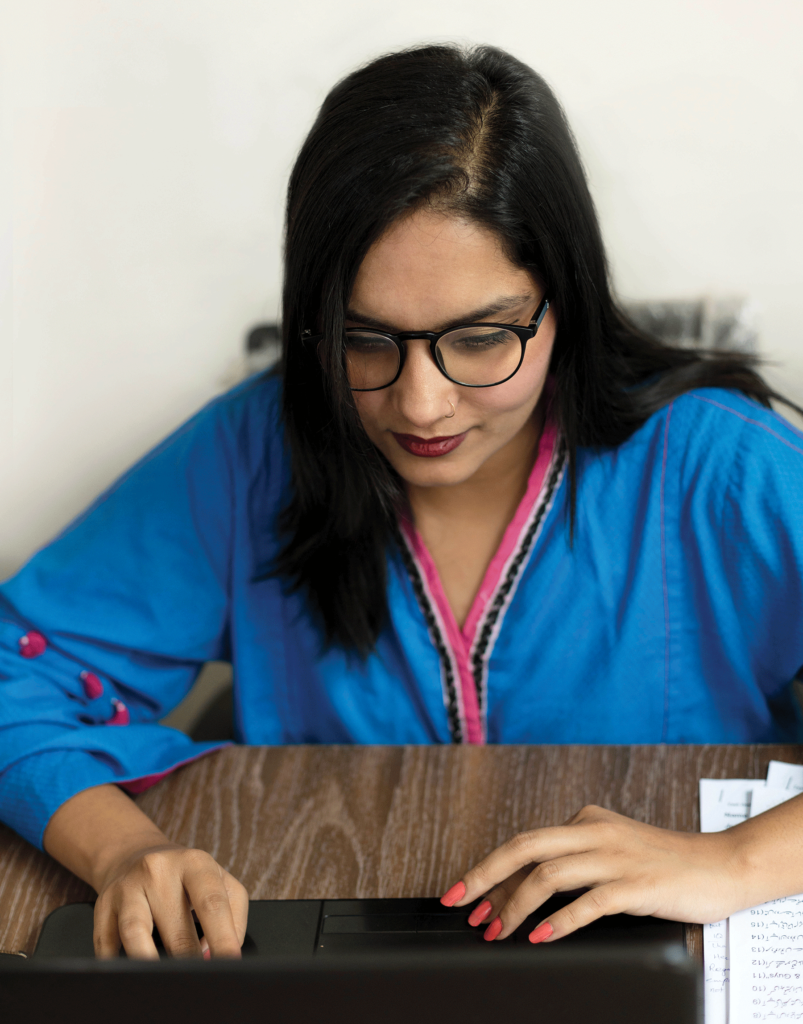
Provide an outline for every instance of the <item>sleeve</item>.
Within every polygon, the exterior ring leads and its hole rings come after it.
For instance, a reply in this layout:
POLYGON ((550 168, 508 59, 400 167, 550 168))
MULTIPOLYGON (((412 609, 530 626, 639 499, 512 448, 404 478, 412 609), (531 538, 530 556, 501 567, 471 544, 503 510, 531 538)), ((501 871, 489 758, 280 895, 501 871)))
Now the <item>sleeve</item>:
POLYGON ((0 586, 0 818, 38 847, 53 811, 77 792, 104 783, 126 784, 135 793, 178 766, 222 745, 194 743, 181 732, 156 724, 189 691, 204 661, 228 658, 229 567, 232 538, 233 438, 219 403, 212 403, 132 468, 48 546, 35 555, 19 573, 0 586))

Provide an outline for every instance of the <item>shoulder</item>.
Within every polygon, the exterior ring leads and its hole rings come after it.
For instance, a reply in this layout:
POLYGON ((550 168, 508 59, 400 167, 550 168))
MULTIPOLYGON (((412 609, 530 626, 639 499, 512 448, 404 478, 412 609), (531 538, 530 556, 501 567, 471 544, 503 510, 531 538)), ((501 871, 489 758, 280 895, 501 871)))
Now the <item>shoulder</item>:
POLYGON ((621 445, 599 451, 584 449, 578 452, 578 470, 599 486, 641 490, 648 481, 682 501, 694 496, 701 501, 720 502, 727 494, 739 500, 777 495, 779 502, 791 506, 803 501, 803 435, 782 416, 735 391, 707 388, 688 391, 654 413, 621 445))
POLYGON ((739 393, 722 389, 708 388, 691 391, 679 397, 652 418, 660 422, 669 421, 668 433, 693 444, 703 450, 709 450, 711 445, 718 451, 738 443, 745 451, 766 453, 803 466, 803 434, 782 416, 739 393))
POLYGON ((650 416, 632 436, 614 451, 616 457, 625 461, 643 459, 647 451, 664 464, 674 462, 682 473, 696 473, 705 465, 714 466, 730 475, 762 464, 785 470, 794 475, 803 474, 803 434, 782 416, 737 392, 714 388, 701 388, 683 394, 650 416))
POLYGON ((781 415, 734 391, 709 388, 686 392, 655 413, 621 446, 613 460, 635 480, 651 480, 658 488, 667 508, 675 505, 682 519, 701 523, 706 520, 721 526, 730 521, 764 523, 785 521, 795 534, 801 531, 796 524, 803 509, 803 434, 781 415))
POLYGON ((265 430, 279 428, 281 416, 281 376, 277 373, 261 373, 248 378, 226 392, 214 398, 203 407, 190 422, 213 423, 240 434, 244 431, 264 436, 265 430))
POLYGON ((763 492, 777 493, 783 502, 803 498, 803 434, 782 416, 739 393, 718 389, 699 389, 681 396, 655 417, 666 438, 667 461, 673 461, 682 487, 699 486, 707 481, 718 491, 756 499, 763 492))
POLYGON ((263 374, 248 379, 208 402, 118 477, 75 522, 80 521, 115 495, 122 494, 149 501, 156 495, 163 506, 171 493, 188 489, 207 494, 230 495, 268 465, 279 466, 283 461, 283 437, 280 424, 281 377, 263 374))
POLYGON ((282 380, 278 373, 262 373, 253 376, 208 402, 151 453, 151 458, 165 448, 170 448, 190 459, 221 458, 239 473, 251 474, 264 465, 266 459, 273 461, 281 458, 283 447, 283 434, 281 422, 282 380))

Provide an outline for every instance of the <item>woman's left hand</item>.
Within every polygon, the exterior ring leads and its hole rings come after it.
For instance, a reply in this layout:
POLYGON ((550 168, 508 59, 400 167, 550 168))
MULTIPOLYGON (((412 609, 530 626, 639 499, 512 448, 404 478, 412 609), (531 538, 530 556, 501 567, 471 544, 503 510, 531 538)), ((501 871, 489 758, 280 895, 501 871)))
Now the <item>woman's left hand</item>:
POLYGON ((540 828, 515 835, 475 866, 441 900, 447 906, 464 906, 485 895, 468 919, 473 926, 488 922, 485 939, 504 939, 553 894, 581 889, 588 890, 549 917, 530 934, 531 943, 558 939, 602 916, 621 913, 700 923, 717 922, 744 905, 743 869, 736 830, 704 834, 675 832, 645 824, 597 806, 586 806, 563 826, 540 828))

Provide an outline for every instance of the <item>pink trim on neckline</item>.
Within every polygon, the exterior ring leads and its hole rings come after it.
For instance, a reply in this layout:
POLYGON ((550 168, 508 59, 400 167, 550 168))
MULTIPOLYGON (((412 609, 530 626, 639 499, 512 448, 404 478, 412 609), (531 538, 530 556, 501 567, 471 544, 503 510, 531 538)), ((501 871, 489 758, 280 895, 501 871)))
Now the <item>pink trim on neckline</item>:
POLYGON ((471 650, 478 627, 512 556, 518 547, 524 530, 541 493, 556 445, 558 430, 548 401, 544 426, 539 442, 537 456, 529 477, 525 493, 511 521, 506 529, 499 547, 492 558, 461 631, 445 593, 436 565, 419 532, 411 520, 404 516, 400 524, 410 548, 420 567, 444 628, 446 641, 453 655, 458 674, 461 700, 467 743, 480 744, 485 742, 476 684, 471 665, 471 650))
POLYGON ((461 710, 465 725, 467 742, 477 744, 484 743, 478 699, 469 658, 469 652, 443 588, 442 583, 433 559, 415 525, 405 517, 401 521, 401 527, 423 574, 432 599, 440 618, 445 635, 444 639, 452 654, 457 671, 461 710))
POLYGON ((518 546, 522 531, 542 490, 548 469, 553 457, 557 436, 557 425, 554 418, 547 416, 539 443, 537 456, 529 477, 525 493, 511 521, 506 529, 499 547, 493 556, 467 616, 462 631, 463 638, 469 650, 473 644, 478 625, 494 593, 508 561, 518 546))

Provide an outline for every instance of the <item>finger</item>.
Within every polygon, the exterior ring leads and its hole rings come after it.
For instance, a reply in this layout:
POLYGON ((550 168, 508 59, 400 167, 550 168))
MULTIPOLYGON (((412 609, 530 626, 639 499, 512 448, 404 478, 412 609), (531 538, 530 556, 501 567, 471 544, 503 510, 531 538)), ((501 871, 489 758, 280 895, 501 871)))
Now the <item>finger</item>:
POLYGON ((474 908, 468 918, 468 923, 472 926, 477 926, 485 922, 492 922, 513 893, 529 875, 530 869, 526 868, 516 873, 486 894, 484 899, 474 908))
POLYGON ((136 959, 159 960, 159 955, 152 937, 154 923, 151 908, 143 890, 135 889, 123 895, 116 912, 117 924, 120 939, 128 957, 136 959))
POLYGON ((224 869, 223 874, 224 884, 229 897, 234 924, 239 944, 241 948, 246 936, 249 908, 249 894, 243 885, 224 869))
POLYGON ((636 909, 629 905, 624 888, 613 882, 590 890, 569 905, 562 908, 537 926, 529 935, 530 942, 536 943, 557 940, 604 916, 626 912, 632 912, 636 909))
POLYGON ((110 900, 104 900, 99 898, 95 905, 94 914, 93 943, 96 957, 103 959, 116 958, 119 954, 121 943, 117 915, 110 900))
POLYGON ((157 884, 150 885, 146 891, 152 910, 154 920, 166 952, 169 956, 181 958, 190 957, 200 957, 202 953, 200 942, 188 899, 179 874, 175 872, 168 875, 157 884))
POLYGON ((529 872, 526 877, 510 896, 497 915, 503 926, 496 930, 496 938, 506 938, 531 914, 555 893, 574 890, 582 886, 599 886, 611 882, 618 874, 614 865, 609 859, 596 852, 560 858, 540 863, 529 872))
MULTIPOLYGON (((516 834, 463 875, 464 894, 455 899, 452 905, 461 906, 471 902, 489 891, 520 870, 528 865, 570 855, 588 852, 598 844, 598 827, 595 822, 578 825, 550 827, 516 834)), ((456 884, 447 896, 455 893, 456 884)))
MULTIPOLYGON (((223 876, 223 870, 212 860, 209 865, 192 871, 187 871, 184 876, 184 886, 200 923, 212 956, 237 958, 241 957, 241 943, 235 923, 230 897, 223 876)), ((242 921, 242 907, 239 907, 239 916, 242 921)), ((243 926, 243 938, 246 931, 243 926)))

